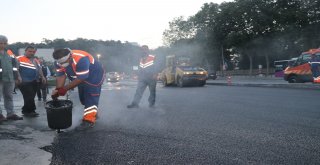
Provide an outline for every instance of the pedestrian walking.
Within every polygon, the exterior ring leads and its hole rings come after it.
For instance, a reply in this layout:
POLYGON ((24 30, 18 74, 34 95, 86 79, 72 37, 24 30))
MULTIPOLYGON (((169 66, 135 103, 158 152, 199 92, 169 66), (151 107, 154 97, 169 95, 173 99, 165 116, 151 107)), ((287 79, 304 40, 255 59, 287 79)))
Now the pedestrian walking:
POLYGON ((138 69, 138 82, 136 91, 133 100, 131 104, 126 107, 129 108, 139 108, 139 104, 144 92, 147 86, 149 88, 150 94, 148 99, 149 105, 149 107, 153 107, 155 106, 156 94, 156 88, 158 71, 159 67, 158 68, 158 63, 156 63, 156 59, 154 55, 150 55, 149 53, 149 49, 147 45, 144 45, 141 47, 142 51, 140 61, 138 69))
POLYGON ((15 85, 15 84, 19 84, 21 82, 21 78, 18 71, 18 65, 17 60, 16 60, 14 55, 11 50, 7 50, 6 48, 8 44, 8 40, 6 36, 0 35, 0 97, 3 96, 4 103, 4 107, 7 113, 7 114, 6 118, 2 113, 2 109, 0 109, 0 122, 2 122, 6 120, 21 120, 24 118, 15 114, 14 108, 13 97, 13 92, 15 85))
POLYGON ((39 86, 38 82, 42 80, 42 83, 46 83, 46 79, 43 75, 39 61, 35 58, 36 48, 32 46, 27 46, 25 50, 25 51, 24 55, 18 56, 17 58, 19 62, 19 71, 22 79, 22 83, 19 86, 21 92, 23 96, 24 102, 24 104, 22 108, 22 114, 27 117, 36 117, 39 115, 36 111, 35 113, 36 107, 35 102, 34 100, 39 86))
POLYGON ((97 111, 98 113, 98 107, 101 90, 101 85, 103 84, 105 76, 105 72, 101 64, 98 60, 95 60, 93 56, 87 52, 80 50, 72 50, 65 48, 67 49, 58 49, 53 52, 53 58, 57 61, 55 62, 56 72, 56 89, 52 91, 51 95, 53 99, 57 99, 60 96, 64 96, 68 90, 78 87, 79 98, 82 105, 84 105, 84 112, 81 125, 80 125, 79 129, 85 129, 93 127, 96 121, 97 111), (65 85, 66 80, 67 76, 71 81, 65 85))

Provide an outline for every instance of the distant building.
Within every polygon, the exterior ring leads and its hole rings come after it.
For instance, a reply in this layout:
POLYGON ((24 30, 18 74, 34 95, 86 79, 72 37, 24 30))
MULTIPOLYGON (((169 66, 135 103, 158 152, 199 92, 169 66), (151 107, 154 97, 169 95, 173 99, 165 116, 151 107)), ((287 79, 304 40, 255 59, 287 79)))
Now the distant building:
MULTIPOLYGON (((52 54, 54 50, 52 47, 52 49, 48 49, 38 48, 36 54, 34 55, 40 58, 42 58, 46 61, 49 62, 54 62, 54 60, 52 56, 52 54)), ((25 48, 20 48, 19 51, 19 55, 23 55, 25 51, 25 48)))

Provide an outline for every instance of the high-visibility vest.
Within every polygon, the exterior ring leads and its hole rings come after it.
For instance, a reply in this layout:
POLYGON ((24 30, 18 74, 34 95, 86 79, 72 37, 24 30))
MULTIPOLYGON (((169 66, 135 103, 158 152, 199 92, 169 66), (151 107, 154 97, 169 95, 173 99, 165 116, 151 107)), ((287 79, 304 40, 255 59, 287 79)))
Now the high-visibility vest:
POLYGON ((36 80, 38 80, 39 76, 39 70, 38 70, 40 67, 40 62, 36 59, 34 59, 34 63, 28 58, 24 55, 20 55, 22 56, 18 56, 17 58, 19 62, 19 69, 21 77, 23 82, 30 82, 36 80))
POLYGON ((154 65, 155 56, 151 55, 149 55, 145 58, 141 58, 140 60, 140 64, 139 65, 141 69, 144 69, 149 67, 153 65, 154 65))
MULTIPOLYGON (((102 84, 105 77, 104 70, 99 62, 95 61, 94 57, 90 54, 87 52, 80 50, 72 50, 71 55, 71 63, 72 71, 75 73, 69 74, 67 72, 67 76, 72 79, 70 80, 77 78, 77 76, 79 76, 90 73, 89 72, 89 69, 84 71, 78 72, 77 72, 76 68, 78 64, 78 63, 82 58, 86 58, 86 56, 89 60, 90 65, 94 65, 97 69, 97 73, 93 73, 96 71, 94 71, 90 74, 97 74, 97 76, 91 76, 88 80, 87 78, 84 82, 90 85, 97 86, 101 85, 102 84)), ((66 68, 62 67, 55 68, 57 72, 65 72, 67 71, 66 68)))
POLYGON ((143 58, 140 59, 138 74, 138 79, 141 80, 148 80, 153 79, 153 77, 156 71, 155 68, 155 56, 153 55, 148 55, 147 57, 143 58))
MULTIPOLYGON (((5 51, 7 52, 8 56, 12 57, 11 58, 12 67, 14 79, 17 80, 18 76, 18 70, 17 66, 16 59, 12 51, 10 50, 5 51)), ((2 79, 2 70, 3 72, 1 61, 0 62, 0 79, 2 79)))
POLYGON ((89 59, 90 64, 94 64, 95 62, 94 58, 88 53, 84 51, 80 50, 72 50, 72 66, 73 70, 76 74, 77 75, 85 74, 89 72, 89 70, 81 72, 76 72, 76 66, 78 62, 79 62, 81 58, 86 57, 90 58, 89 59))

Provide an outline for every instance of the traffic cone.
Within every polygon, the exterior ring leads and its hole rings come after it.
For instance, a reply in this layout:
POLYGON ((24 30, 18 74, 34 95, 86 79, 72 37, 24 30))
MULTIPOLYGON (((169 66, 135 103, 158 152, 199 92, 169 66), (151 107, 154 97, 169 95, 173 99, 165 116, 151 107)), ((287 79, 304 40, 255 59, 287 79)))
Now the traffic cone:
POLYGON ((228 85, 231 85, 232 81, 231 83, 231 76, 229 76, 228 75, 227 80, 228 85))

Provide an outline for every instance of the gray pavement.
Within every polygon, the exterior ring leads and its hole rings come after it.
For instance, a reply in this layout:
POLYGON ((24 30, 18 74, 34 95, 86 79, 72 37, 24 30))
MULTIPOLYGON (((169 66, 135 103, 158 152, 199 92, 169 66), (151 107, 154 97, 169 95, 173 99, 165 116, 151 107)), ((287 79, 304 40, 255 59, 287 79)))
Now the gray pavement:
MULTIPOLYGON (((21 164, 28 165, 38 165, 50 164, 52 155, 50 152, 50 146, 57 134, 55 131, 48 128, 44 103, 36 100, 37 111, 41 115, 36 118, 25 118, 21 121, 8 121, 0 124, 0 155, 1 165, 9 165, 13 164, 17 165, 21 164)), ((206 85, 221 85, 244 86, 268 87, 287 88, 317 89, 320 89, 320 84, 307 83, 293 84, 288 83, 281 78, 271 77, 259 77, 237 76, 233 76, 229 79, 226 77, 219 77, 215 80, 208 80, 206 85)), ((18 115, 21 115, 21 108, 23 104, 23 100, 20 91, 14 96, 15 109, 18 115)), ((3 110, 3 102, 0 102, 0 106, 3 110)), ((4 110, 3 112, 4 116, 6 113, 4 110)), ((108 90, 107 88, 103 90, 108 90)))
POLYGON ((315 84, 310 82, 304 83, 289 83, 286 81, 281 77, 277 77, 271 76, 267 77, 253 76, 230 76, 230 78, 229 79, 226 75, 225 77, 219 77, 215 80, 209 80, 207 81, 207 85, 219 85, 240 86, 245 86, 260 87, 264 87, 285 88, 290 88, 311 89, 320 89, 320 84, 315 84))
MULTIPOLYGON (((34 118, 28 118, 24 117, 24 120, 16 121, 7 121, 0 124, 0 155, 1 165, 23 165, 41 165, 50 164, 52 155, 44 149, 51 144, 55 136, 56 132, 48 128, 47 124, 45 108, 44 107, 44 102, 36 100, 37 111, 41 116, 34 118)), ((23 105, 23 100, 21 92, 17 89, 17 94, 14 94, 14 107, 16 114, 21 115, 21 108, 23 105)), ((3 114, 6 115, 6 111, 5 111, 3 106, 3 102, 1 100, 0 104, 0 108, 3 110, 3 114)))

